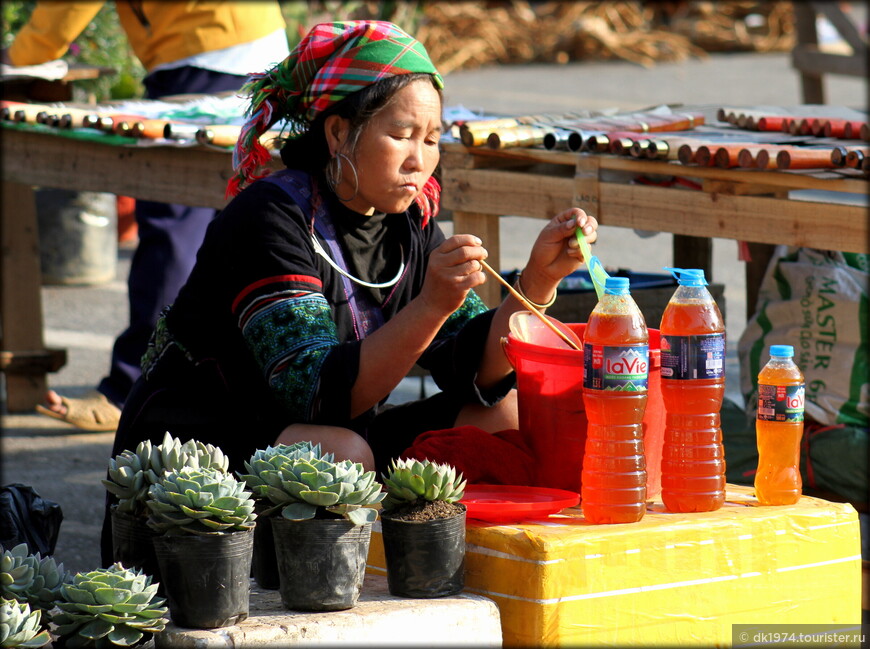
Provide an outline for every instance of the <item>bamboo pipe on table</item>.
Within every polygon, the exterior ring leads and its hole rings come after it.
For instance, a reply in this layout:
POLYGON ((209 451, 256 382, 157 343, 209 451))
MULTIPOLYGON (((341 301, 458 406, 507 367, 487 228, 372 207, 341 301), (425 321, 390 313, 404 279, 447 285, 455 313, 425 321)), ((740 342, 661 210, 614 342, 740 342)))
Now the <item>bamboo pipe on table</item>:
POLYGON ((789 148, 779 151, 776 155, 776 167, 781 170, 792 169, 833 168, 836 166, 831 159, 831 148, 807 149, 789 148))
MULTIPOLYGON (((212 126, 202 127, 196 132, 196 139, 200 144, 217 146, 222 147, 234 147, 241 132, 242 127, 234 125, 210 125, 212 126)), ((260 143, 265 147, 269 149, 275 149, 278 143, 277 138, 281 137, 281 131, 271 130, 262 134, 259 138, 260 143)))

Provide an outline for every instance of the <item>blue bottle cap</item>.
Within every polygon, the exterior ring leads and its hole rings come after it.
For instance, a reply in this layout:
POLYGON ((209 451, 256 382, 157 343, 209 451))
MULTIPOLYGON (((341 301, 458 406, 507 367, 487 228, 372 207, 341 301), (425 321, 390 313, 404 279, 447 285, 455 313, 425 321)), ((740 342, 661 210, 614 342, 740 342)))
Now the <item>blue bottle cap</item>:
POLYGON ((703 269, 686 269, 667 267, 663 269, 671 273, 681 286, 707 286, 703 269))
POLYGON ((770 355, 773 357, 781 357, 790 358, 794 356, 794 349, 792 345, 772 345, 770 348, 770 355))
POLYGON ((622 294, 629 294, 629 278, 625 277, 607 277, 605 281, 605 293, 617 295, 622 294))

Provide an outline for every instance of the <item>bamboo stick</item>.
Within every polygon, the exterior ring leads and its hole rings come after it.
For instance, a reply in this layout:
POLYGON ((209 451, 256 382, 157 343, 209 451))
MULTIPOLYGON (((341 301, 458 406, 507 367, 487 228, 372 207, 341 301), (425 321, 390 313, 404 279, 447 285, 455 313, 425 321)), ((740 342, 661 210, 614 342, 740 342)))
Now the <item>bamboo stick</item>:
POLYGON ((532 314, 536 316, 549 328, 573 349, 578 350, 582 349, 577 344, 562 331, 552 323, 552 321, 548 318, 526 299, 521 294, 484 260, 480 260, 481 266, 501 284, 507 289, 509 293, 529 310, 532 314))

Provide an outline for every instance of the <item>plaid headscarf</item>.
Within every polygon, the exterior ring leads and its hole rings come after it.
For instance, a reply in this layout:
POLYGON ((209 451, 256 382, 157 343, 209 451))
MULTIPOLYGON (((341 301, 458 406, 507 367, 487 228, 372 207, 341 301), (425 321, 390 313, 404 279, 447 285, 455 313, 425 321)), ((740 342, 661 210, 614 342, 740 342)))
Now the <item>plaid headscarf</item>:
MULTIPOLYGON (((443 88, 443 81, 422 44, 392 23, 380 21, 349 21, 317 24, 284 61, 264 73, 252 75, 252 79, 242 90, 251 96, 251 103, 245 114, 250 117, 242 129, 233 153, 233 165, 236 175, 228 181, 227 196, 234 196, 247 184, 268 175, 269 171, 264 168, 271 156, 258 140, 277 120, 288 120, 291 137, 301 134, 320 113, 357 91, 387 77, 412 73, 432 73, 439 88, 443 88)), ((424 188, 424 194, 437 190, 437 182, 431 179, 433 184, 424 188)))

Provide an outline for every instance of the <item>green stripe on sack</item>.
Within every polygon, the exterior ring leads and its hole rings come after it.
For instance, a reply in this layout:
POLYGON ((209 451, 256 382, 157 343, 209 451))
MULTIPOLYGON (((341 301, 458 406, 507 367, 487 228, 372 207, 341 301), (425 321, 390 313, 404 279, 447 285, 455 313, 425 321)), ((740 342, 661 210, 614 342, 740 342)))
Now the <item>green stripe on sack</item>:
POLYGON ((785 256, 778 259, 772 276, 776 284, 777 289, 783 301, 791 300, 792 295, 792 288, 789 281, 782 272, 783 266, 783 262, 787 262, 794 261, 794 258, 790 258, 785 256))
POLYGON ((867 427, 870 423, 867 413, 858 410, 862 395, 863 389, 868 380, 870 366, 868 366, 868 343, 867 339, 868 325, 868 299, 866 293, 862 293, 859 303, 858 310, 860 341, 855 350, 849 384, 849 399, 838 412, 837 423, 867 427))

